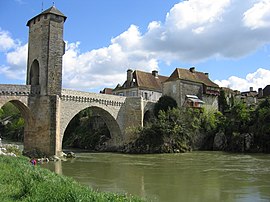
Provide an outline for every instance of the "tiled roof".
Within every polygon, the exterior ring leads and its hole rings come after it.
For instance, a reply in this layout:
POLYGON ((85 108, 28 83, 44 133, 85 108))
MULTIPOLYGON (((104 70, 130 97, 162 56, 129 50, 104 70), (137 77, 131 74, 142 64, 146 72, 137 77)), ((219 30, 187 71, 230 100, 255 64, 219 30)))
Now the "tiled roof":
POLYGON ((139 88, 149 89, 153 90, 162 91, 162 82, 163 82, 168 79, 168 77, 159 75, 156 77, 151 73, 141 71, 137 70, 135 70, 133 74, 133 78, 134 77, 136 82, 136 86, 141 87, 139 88))
POLYGON ((181 79, 182 80, 192 81, 197 83, 201 83, 207 86, 213 87, 217 87, 218 88, 219 86, 210 80, 206 74, 202 72, 195 71, 195 69, 192 71, 191 69, 187 69, 177 68, 175 70, 167 80, 166 82, 169 81, 173 81, 181 79))
POLYGON ((31 19, 27 22, 27 26, 29 26, 31 20, 32 20, 37 17, 41 15, 48 14, 53 14, 64 17, 64 19, 65 21, 67 17, 54 6, 53 6, 48 9, 39 14, 31 19))
POLYGON ((137 87, 141 89, 151 90, 156 91, 162 92, 162 82, 166 81, 168 78, 169 77, 159 75, 156 77, 151 73, 135 70, 133 73, 133 80, 129 84, 126 80, 125 83, 121 86, 117 86, 114 90, 126 89, 131 88, 137 87))

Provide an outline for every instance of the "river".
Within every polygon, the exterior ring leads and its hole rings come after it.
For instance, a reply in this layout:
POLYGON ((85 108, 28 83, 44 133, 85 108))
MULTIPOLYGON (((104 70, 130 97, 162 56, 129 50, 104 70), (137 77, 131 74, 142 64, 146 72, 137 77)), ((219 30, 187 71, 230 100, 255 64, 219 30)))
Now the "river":
POLYGON ((76 158, 68 161, 44 164, 42 166, 60 174, 71 177, 78 181, 82 184, 87 185, 95 190, 109 192, 126 193, 141 197, 150 201, 170 202, 179 201, 191 201, 200 202, 205 201, 209 202, 226 201, 249 202, 260 201, 270 201, 270 154, 237 154, 217 152, 196 152, 176 154, 133 155, 110 153, 88 153, 78 152, 76 158))

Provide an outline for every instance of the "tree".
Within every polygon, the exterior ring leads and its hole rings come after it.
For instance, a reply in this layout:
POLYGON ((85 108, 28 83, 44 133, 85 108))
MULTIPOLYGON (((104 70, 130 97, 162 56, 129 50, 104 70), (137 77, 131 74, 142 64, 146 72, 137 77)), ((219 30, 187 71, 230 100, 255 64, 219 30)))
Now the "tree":
POLYGON ((170 109, 177 108, 177 103, 172 97, 165 95, 161 97, 160 98, 156 104, 155 103, 154 109, 154 113, 157 118, 158 116, 160 111, 162 110, 166 112, 170 109))
POLYGON ((24 120, 22 117, 20 112, 18 108, 15 107, 12 103, 8 102, 1 108, 0 113, 0 118, 3 119, 7 117, 10 117, 10 120, 11 122, 1 127, 1 131, 0 132, 5 138, 15 141, 22 141, 23 139, 24 124, 24 120))
POLYGON ((252 125, 253 132, 255 135, 255 143, 254 143, 257 148, 260 148, 261 151, 266 152, 270 152, 270 100, 268 99, 266 99, 266 100, 259 104, 259 105, 255 111, 254 113, 253 120, 253 127, 252 125))
POLYGON ((224 114, 225 111, 229 109, 229 104, 228 104, 226 99, 225 92, 222 88, 220 91, 220 94, 218 98, 219 108, 220 111, 224 114))

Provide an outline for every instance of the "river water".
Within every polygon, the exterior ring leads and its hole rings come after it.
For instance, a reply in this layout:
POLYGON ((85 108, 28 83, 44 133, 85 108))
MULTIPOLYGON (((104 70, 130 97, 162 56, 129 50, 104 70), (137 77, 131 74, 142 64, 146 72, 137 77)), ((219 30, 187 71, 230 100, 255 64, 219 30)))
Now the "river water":
POLYGON ((71 177, 83 184, 87 185, 95 190, 108 192, 127 193, 152 201, 172 202, 177 201, 191 201, 200 202, 205 201, 209 202, 226 201, 249 202, 260 201, 270 201, 270 155, 266 154, 236 154, 217 152, 195 152, 180 154, 131 155, 111 153, 83 153, 78 152, 76 158, 69 161, 44 164, 42 166, 60 174, 71 177))

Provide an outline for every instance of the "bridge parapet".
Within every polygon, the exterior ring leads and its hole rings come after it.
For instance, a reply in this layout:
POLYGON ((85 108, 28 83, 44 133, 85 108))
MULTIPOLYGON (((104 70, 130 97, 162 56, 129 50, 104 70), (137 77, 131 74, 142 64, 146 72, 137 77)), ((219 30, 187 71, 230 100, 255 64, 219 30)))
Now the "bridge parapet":
POLYGON ((120 107, 125 103, 126 97, 117 96, 113 95, 101 94, 86 92, 79 91, 66 89, 62 89, 61 98, 62 101, 70 101, 86 103, 95 103, 108 106, 120 107))
POLYGON ((27 96, 31 94, 31 86, 29 85, 19 85, 5 84, 1 84, 0 87, 0 95, 21 95, 19 96, 27 95, 27 96))

